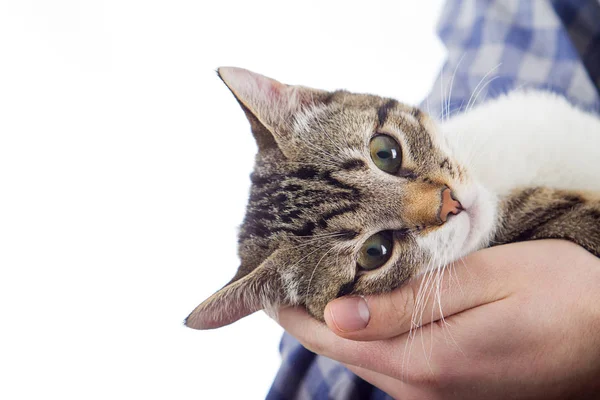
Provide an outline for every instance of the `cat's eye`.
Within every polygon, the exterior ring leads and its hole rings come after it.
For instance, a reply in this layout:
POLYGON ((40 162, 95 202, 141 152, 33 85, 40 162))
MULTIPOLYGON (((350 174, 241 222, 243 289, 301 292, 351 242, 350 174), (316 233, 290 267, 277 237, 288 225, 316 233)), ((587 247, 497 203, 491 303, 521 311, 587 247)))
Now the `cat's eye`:
POLYGON ((401 167, 402 163, 402 153, 401 148, 397 141, 387 135, 377 135, 372 138, 369 145, 371 158, 377 167, 385 172, 392 174, 396 174, 401 167))
POLYGON ((360 268, 367 270, 374 270, 384 265, 389 259, 391 257, 393 245, 393 235, 391 231, 383 231, 373 235, 367 239, 360 249, 358 260, 357 262, 360 268))

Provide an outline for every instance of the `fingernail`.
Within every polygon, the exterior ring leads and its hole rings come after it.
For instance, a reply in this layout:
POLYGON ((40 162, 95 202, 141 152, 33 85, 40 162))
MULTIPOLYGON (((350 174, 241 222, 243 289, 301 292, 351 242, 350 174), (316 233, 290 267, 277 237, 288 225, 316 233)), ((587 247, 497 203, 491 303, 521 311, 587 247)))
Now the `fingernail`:
POLYGON ((332 320, 338 330, 345 332, 357 331, 366 327, 370 318, 370 313, 366 301, 361 297, 350 297, 333 301, 329 307, 332 320))

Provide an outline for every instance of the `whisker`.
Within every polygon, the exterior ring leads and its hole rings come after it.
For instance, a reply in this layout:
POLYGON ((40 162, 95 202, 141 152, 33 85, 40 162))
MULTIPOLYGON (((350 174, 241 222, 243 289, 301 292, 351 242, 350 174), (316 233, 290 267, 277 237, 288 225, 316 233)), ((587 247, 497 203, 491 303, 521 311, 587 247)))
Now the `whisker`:
POLYGON ((452 94, 453 85, 456 74, 466 54, 466 50, 461 57, 454 70, 451 80, 450 85, 447 102, 446 103, 446 121, 450 116, 450 106, 452 94))
POLYGON ((336 249, 336 246, 332 246, 332 248, 327 251, 319 260, 315 266, 310 276, 306 291, 306 296, 308 297, 310 293, 310 287, 315 273, 322 260, 332 251, 336 249))
POLYGON ((474 94, 477 93, 479 87, 485 80, 488 76, 502 65, 502 63, 500 63, 494 67, 487 72, 481 79, 479 83, 477 84, 475 88, 471 94, 471 96, 467 104, 466 108, 467 112, 470 108, 471 102, 474 94))

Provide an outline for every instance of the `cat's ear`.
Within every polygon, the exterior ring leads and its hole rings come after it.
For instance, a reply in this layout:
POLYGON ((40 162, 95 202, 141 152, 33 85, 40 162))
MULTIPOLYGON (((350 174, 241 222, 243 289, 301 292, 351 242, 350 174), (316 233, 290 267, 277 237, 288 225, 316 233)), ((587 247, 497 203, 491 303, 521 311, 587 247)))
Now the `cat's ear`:
POLYGON ((323 100, 327 96, 328 92, 300 86, 287 85, 267 77, 244 69, 233 67, 222 67, 217 70, 219 76, 235 96, 243 109, 251 125, 259 150, 263 150, 274 146, 281 145, 281 140, 285 140, 286 129, 291 125, 295 114, 301 110, 323 100))
POLYGON ((195 308, 185 321, 186 326, 196 329, 213 329, 230 324, 246 316, 262 309, 269 308, 280 303, 283 297, 280 277, 276 267, 279 258, 279 251, 276 251, 259 266, 248 274, 244 275, 238 273, 234 279, 195 308))

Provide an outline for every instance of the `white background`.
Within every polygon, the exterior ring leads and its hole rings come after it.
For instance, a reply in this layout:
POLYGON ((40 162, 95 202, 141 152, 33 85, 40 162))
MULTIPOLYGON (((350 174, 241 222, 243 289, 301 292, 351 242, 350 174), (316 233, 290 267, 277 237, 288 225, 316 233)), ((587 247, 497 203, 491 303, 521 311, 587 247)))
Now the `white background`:
POLYGON ((241 66, 287 82, 328 89, 343 88, 392 96, 416 104, 429 90, 445 55, 433 32, 441 6, 441 0, 349 1, 284 1, 0 0, 0 399, 167 399, 190 398, 259 399, 265 396, 279 364, 278 345, 281 329, 262 312, 217 331, 196 331, 183 327, 182 320, 198 303, 231 279, 237 267, 236 229, 243 217, 255 148, 245 117, 214 71, 220 65, 241 66))

